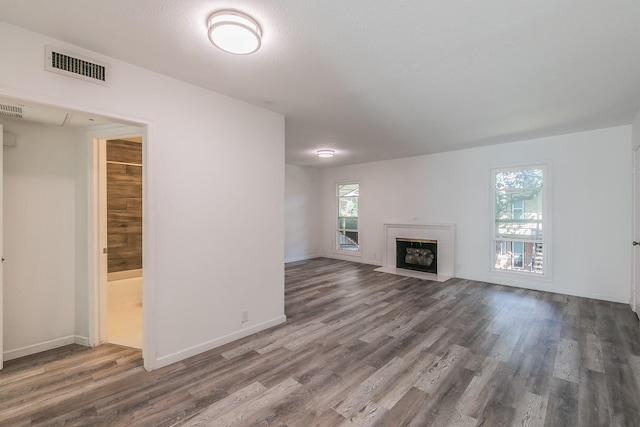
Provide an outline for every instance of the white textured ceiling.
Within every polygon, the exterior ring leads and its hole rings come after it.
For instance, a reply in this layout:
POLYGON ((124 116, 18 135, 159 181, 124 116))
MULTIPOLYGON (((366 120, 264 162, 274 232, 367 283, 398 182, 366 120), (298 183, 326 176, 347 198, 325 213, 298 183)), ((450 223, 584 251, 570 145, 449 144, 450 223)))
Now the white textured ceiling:
POLYGON ((282 113, 286 116, 286 162, 294 165, 331 166, 426 154, 631 123, 640 106, 640 0, 448 0, 248 0, 244 1, 188 0, 0 0, 1 20, 282 113), (231 56, 211 46, 206 35, 206 20, 210 12, 229 7, 250 14, 260 22, 264 33, 262 49, 250 56, 231 56), (334 159, 318 159, 312 154, 322 147, 338 151, 334 159))

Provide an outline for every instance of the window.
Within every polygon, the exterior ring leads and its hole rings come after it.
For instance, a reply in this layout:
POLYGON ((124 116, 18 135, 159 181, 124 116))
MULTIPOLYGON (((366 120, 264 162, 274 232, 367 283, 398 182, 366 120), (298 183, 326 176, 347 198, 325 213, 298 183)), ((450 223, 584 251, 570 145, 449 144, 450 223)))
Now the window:
POLYGON ((546 166, 533 166, 514 169, 492 170, 494 207, 493 224, 493 247, 495 248, 493 268, 497 270, 508 270, 526 272, 542 275, 546 275, 545 251, 547 234, 548 218, 543 214, 547 208, 546 194, 548 185, 546 173, 546 166))
POLYGON ((359 190, 359 183, 351 183, 347 184, 337 184, 337 250, 355 253, 359 252, 358 210, 359 190))

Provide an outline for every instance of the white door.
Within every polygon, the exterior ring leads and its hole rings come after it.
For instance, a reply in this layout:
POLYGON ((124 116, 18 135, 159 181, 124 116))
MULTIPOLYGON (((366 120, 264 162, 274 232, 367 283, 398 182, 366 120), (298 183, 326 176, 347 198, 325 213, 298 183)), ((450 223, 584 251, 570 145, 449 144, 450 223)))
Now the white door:
POLYGON ((0 150, 0 258, 1 256, 0 265, 0 369, 4 368, 3 367, 3 306, 4 302, 3 291, 3 265, 4 261, 3 250, 3 207, 2 203, 3 199, 3 152, 4 148, 3 141, 3 126, 0 124, 0 147, 3 147, 0 150))
POLYGON ((634 202, 633 214, 634 222, 634 230, 633 243, 634 247, 633 254, 633 274, 634 288, 632 293, 633 295, 632 308, 637 314, 640 309, 640 147, 634 151, 634 202))

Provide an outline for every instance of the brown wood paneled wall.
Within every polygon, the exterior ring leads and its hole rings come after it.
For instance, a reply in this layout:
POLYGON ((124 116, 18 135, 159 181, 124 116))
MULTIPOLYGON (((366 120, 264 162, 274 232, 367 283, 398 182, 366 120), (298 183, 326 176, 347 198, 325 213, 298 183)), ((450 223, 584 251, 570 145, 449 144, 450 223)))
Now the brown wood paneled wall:
POLYGON ((142 143, 124 140, 108 140, 106 150, 107 156, 107 226, 108 248, 108 273, 142 269, 142 143))

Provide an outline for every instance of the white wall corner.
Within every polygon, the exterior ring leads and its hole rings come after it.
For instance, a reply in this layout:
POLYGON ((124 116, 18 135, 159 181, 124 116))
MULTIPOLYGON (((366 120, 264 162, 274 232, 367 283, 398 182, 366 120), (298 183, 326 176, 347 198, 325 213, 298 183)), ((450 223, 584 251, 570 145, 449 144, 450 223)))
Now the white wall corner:
POLYGON ((90 347, 89 338, 88 336, 75 335, 74 339, 74 343, 80 345, 88 347, 90 347))
POLYGON ((303 261, 312 259, 317 258, 323 256, 320 254, 311 254, 313 255, 309 255, 296 257, 285 259, 285 264, 288 263, 303 261))
POLYGON ((42 342, 19 348, 5 351, 3 354, 5 361, 11 360, 19 358, 68 345, 76 343, 75 342, 76 337, 72 335, 42 342))
POLYGON ((348 255, 344 255, 338 252, 332 252, 322 255, 323 257, 338 260, 355 262, 365 264, 377 266, 381 266, 382 265, 381 261, 373 259, 365 258, 361 256, 348 255))
POLYGON ((246 328, 225 336, 221 337, 215 339, 165 356, 157 357, 154 361, 150 361, 149 365, 145 364, 145 366, 148 370, 161 368, 199 354, 213 349, 248 336, 261 331, 278 325, 286 322, 286 316, 282 315, 274 319, 246 328))

